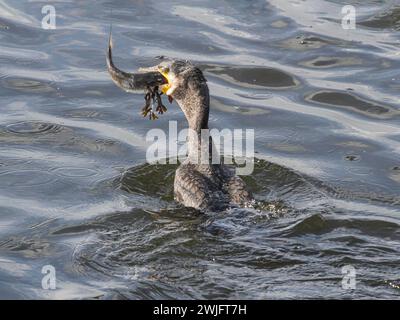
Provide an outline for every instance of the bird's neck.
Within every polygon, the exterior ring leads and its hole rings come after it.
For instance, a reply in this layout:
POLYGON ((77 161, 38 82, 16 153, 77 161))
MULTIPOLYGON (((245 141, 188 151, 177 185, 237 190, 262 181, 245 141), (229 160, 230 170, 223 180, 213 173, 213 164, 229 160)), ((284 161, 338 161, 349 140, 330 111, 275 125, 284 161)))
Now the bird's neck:
POLYGON ((200 134, 202 129, 208 129, 209 111, 209 97, 208 90, 207 90, 201 94, 197 92, 193 94, 178 102, 178 103, 183 111, 188 122, 189 128, 200 134))
POLYGON ((188 144, 188 158, 190 162, 202 163, 207 162, 211 155, 212 141, 207 137, 208 131, 209 109, 210 101, 207 87, 201 92, 194 92, 184 100, 177 101, 184 113, 189 125, 188 144))

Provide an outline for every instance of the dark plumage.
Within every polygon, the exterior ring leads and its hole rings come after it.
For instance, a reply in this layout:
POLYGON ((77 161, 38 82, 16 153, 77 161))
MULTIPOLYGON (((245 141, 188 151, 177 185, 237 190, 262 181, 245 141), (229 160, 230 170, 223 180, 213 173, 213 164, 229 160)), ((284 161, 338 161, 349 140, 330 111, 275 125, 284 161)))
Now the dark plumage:
POLYGON ((190 130, 188 140, 188 157, 179 167, 176 172, 174 184, 174 191, 176 200, 186 206, 201 209, 220 210, 232 205, 242 206, 251 202, 253 198, 242 179, 234 175, 233 170, 222 164, 200 163, 199 158, 202 148, 208 148, 211 160, 212 149, 212 140, 205 146, 201 146, 200 142, 202 129, 208 129, 210 99, 208 86, 202 71, 190 63, 185 61, 176 60, 171 62, 164 62, 158 66, 160 71, 169 81, 168 88, 165 93, 174 98, 184 113, 189 125, 190 130))

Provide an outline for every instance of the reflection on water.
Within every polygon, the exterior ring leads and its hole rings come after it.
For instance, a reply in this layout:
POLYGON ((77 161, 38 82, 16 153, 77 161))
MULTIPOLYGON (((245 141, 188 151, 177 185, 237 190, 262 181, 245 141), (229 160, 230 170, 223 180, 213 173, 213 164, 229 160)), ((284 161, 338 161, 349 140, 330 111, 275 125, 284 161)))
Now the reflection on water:
POLYGON ((365 101, 355 96, 348 93, 340 92, 329 92, 326 91, 313 94, 309 99, 312 101, 318 102, 329 105, 333 107, 346 107, 350 110, 356 111, 369 116, 384 116, 388 117, 387 113, 392 113, 391 116, 392 118, 395 113, 398 117, 399 113, 398 109, 378 105, 372 102, 365 101))
POLYGON ((342 0, 276 1, 175 1, 170 2, 122 0, 116 2, 100 1, 95 5, 79 1, 54 3, 58 13, 57 30, 40 29, 42 3, 2 0, 0 9, 0 298, 92 298, 96 299, 191 298, 397 298, 399 293, 400 211, 399 40, 398 36, 400 4, 395 1, 353 1, 358 13, 357 30, 344 30, 340 27, 342 0), (160 55, 194 60, 204 71, 211 90, 210 128, 254 128, 256 160, 253 174, 244 178, 256 197, 255 208, 232 208, 227 211, 203 214, 179 205, 173 200, 173 182, 176 165, 147 165, 145 134, 152 128, 168 129, 168 120, 178 120, 179 130, 186 127, 185 119, 175 103, 159 121, 144 121, 139 113, 144 96, 121 92, 110 80, 105 67, 105 49, 110 23, 114 24, 117 64, 127 71, 156 64, 160 55), (57 291, 46 291, 41 288, 41 268, 49 263, 57 269, 57 291), (353 265, 359 276, 356 290, 343 291, 341 267, 353 265))
POLYGON ((235 67, 224 67, 211 67, 205 68, 205 71, 215 75, 217 75, 235 85, 239 85, 247 87, 253 86, 253 87, 257 88, 257 86, 262 87, 289 87, 297 85, 295 79, 291 76, 281 71, 268 68, 257 68, 235 67))
POLYGON ((390 29, 396 30, 400 30, 400 8, 395 6, 394 6, 382 12, 379 12, 373 15, 367 19, 363 21, 360 22, 360 25, 372 28, 383 29, 389 28, 390 29))

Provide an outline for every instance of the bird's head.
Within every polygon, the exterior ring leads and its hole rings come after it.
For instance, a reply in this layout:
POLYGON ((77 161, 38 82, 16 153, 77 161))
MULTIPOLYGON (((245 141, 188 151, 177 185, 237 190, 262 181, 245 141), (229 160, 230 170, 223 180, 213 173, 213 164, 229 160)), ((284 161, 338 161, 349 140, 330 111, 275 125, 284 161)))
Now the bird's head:
POLYGON ((167 83, 160 87, 163 92, 171 98, 175 99, 184 113, 188 121, 191 128, 197 130, 203 128, 207 128, 208 124, 209 108, 209 92, 206 80, 201 70, 188 61, 178 60, 174 60, 172 61, 164 61, 157 66, 157 70, 165 77, 167 83))
POLYGON ((178 101, 178 102, 184 100, 188 97, 196 96, 196 91, 204 91, 205 87, 207 87, 205 79, 201 70, 188 61, 180 60, 162 61, 157 67, 157 70, 165 77, 167 84, 162 85, 161 88, 162 92, 178 101))
POLYGON ((112 60, 112 41, 110 32, 109 44, 106 58, 108 70, 114 82, 121 88, 125 90, 134 92, 138 90, 158 87, 169 97, 170 103, 174 98, 181 108, 187 118, 190 127, 195 129, 206 128, 208 124, 209 108, 209 93, 206 81, 201 70, 188 61, 180 60, 167 60, 154 67, 146 68, 141 68, 138 73, 130 73, 122 71, 115 66, 112 60))

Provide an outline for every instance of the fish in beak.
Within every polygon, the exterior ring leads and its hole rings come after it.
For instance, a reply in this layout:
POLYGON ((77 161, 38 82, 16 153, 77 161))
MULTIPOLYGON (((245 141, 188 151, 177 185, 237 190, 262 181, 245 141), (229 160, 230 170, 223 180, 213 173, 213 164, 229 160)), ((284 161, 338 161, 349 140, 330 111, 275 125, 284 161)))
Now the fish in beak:
MULTIPOLYGON (((112 58, 112 34, 110 28, 110 33, 106 58, 107 66, 108 71, 114 83, 122 89, 128 92, 136 92, 139 90, 145 90, 145 105, 142 109, 142 114, 145 118, 148 114, 150 120, 154 120, 158 118, 154 111, 155 110, 158 114, 162 114, 167 111, 167 108, 163 105, 160 92, 158 91, 160 86, 163 87, 168 85, 168 79, 156 68, 142 69, 136 73, 127 73, 117 68, 114 64, 112 58), (157 107, 153 106, 157 105, 157 107)), ((168 98, 171 103, 170 96, 168 98)), ((161 89, 162 93, 165 90, 161 89)))
POLYGON ((159 86, 163 85, 168 83, 167 79, 159 72, 157 70, 146 72, 129 73, 122 71, 115 66, 112 59, 112 46, 113 48, 111 29, 109 38, 107 56, 106 54, 106 59, 108 71, 112 79, 117 86, 128 92, 136 92, 139 90, 143 90, 149 87, 153 88, 159 86))

